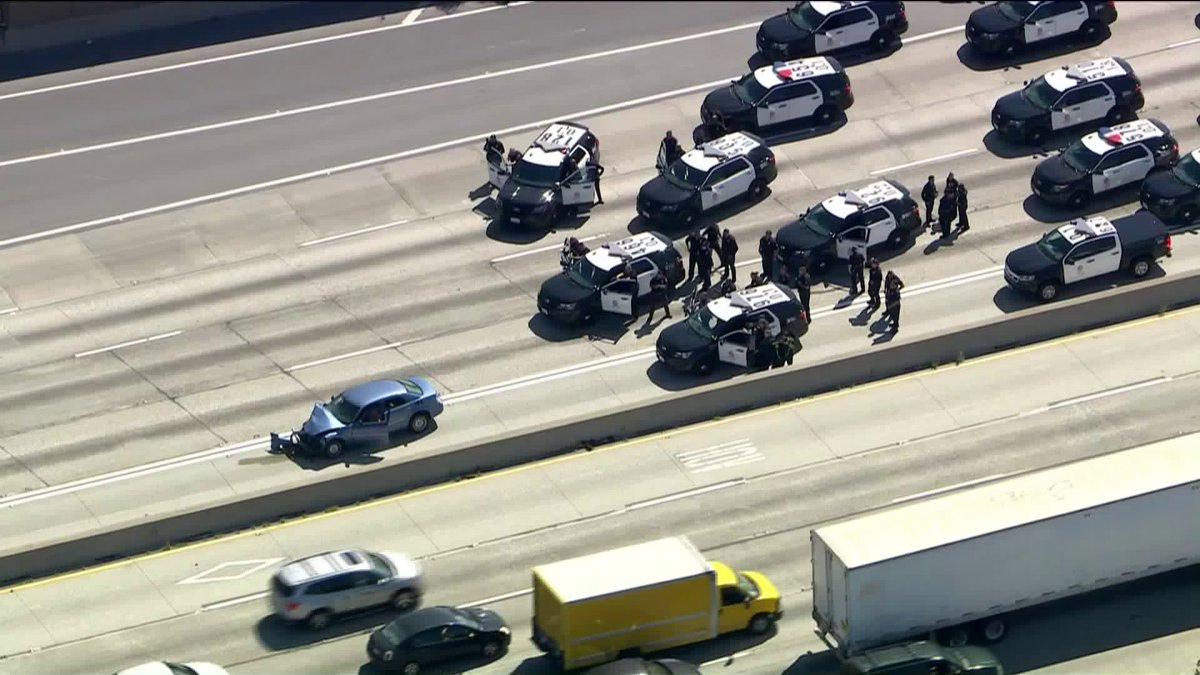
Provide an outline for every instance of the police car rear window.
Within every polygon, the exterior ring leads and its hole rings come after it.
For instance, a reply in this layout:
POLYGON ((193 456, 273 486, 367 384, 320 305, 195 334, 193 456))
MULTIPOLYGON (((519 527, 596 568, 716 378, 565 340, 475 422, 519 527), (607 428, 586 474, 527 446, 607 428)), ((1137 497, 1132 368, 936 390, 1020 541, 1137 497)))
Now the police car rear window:
POLYGON ((1067 150, 1062 153, 1062 157, 1067 165, 1082 173, 1086 173, 1091 172, 1101 159, 1101 156, 1087 148, 1085 144, 1081 142, 1075 142, 1067 150))
POLYGON ((733 93, 743 102, 751 105, 755 105, 766 96, 769 90, 759 83, 753 72, 744 76, 732 85, 733 93))
POLYGON ((552 187, 556 185, 561 177, 562 169, 558 166, 549 166, 538 164, 523 159, 518 161, 513 171, 513 176, 518 182, 528 185, 540 187, 552 187))
POLYGON ((1023 91, 1023 98, 1037 107, 1044 109, 1050 109, 1058 99, 1060 95, 1059 91, 1049 84, 1044 77, 1039 77, 1029 84, 1023 91))
POLYGON ((822 205, 818 205, 802 219, 807 228, 821 236, 826 237, 832 236, 841 229, 842 223, 842 219, 827 211, 822 205))
POLYGON ((676 161, 671 166, 666 175, 668 181, 680 187, 687 188, 697 188, 701 186, 709 173, 701 171, 689 165, 683 161, 676 161))

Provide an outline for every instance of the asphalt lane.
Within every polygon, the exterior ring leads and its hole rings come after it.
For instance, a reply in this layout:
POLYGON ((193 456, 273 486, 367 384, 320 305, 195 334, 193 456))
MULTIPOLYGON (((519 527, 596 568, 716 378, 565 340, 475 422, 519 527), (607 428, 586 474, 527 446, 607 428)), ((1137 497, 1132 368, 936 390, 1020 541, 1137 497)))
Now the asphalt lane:
MULTIPOLYGON (((782 588, 786 613, 778 634, 761 644, 734 637, 682 650, 676 655, 709 665, 707 673, 830 672, 831 660, 811 632, 808 533, 813 526, 924 494, 1081 459, 1200 429, 1200 417, 1175 402, 1200 395, 1200 366, 1168 368, 1169 378, 1153 387, 1123 387, 1121 378, 1161 372, 1166 355, 1190 351, 1198 324, 1192 309, 1025 350, 741 415, 507 472, 271 527, 255 533, 209 542, 10 589, 0 596, 0 617, 11 627, 0 664, 0 674, 25 675, 107 672, 149 659, 213 660, 239 672, 353 673, 362 664, 364 634, 389 616, 371 614, 314 634, 275 623, 262 596, 272 570, 283 560, 350 545, 407 552, 422 559, 429 585, 428 604, 485 604, 503 612, 515 631, 512 653, 495 664, 468 663, 436 672, 548 674, 547 666, 529 644, 529 567, 544 562, 664 536, 688 534, 710 558, 766 573, 782 588), (936 431, 928 425, 938 415, 954 422, 936 431), (1079 391, 1075 402, 1062 399, 1064 387, 1079 391), (1120 364, 1106 358, 1113 353, 1127 354, 1120 364)), ((1176 613, 1198 590, 1187 582, 1166 588, 1176 600, 1158 608, 1147 602, 1134 617, 1110 596, 1084 611, 1053 609, 1022 617, 997 651, 1012 672, 1034 672, 1047 666, 1069 671, 1070 661, 1097 652, 1182 631, 1194 612, 1176 613), (1077 628, 1047 641, 1039 629, 1069 621, 1077 628)), ((1177 649, 1149 656, 1139 651, 1140 669, 1125 670, 1120 656, 1096 672, 1178 672, 1177 649)), ((1152 597, 1170 599, 1161 588, 1152 597)))
MULTIPOLYGON (((0 238, 17 236, 395 152, 686 87, 740 73, 753 50, 753 27, 735 33, 358 105, 88 153, 0 167, 0 207, 6 214, 0 238)), ((538 3, 506 10, 208 66, 6 101, 6 120, 11 114, 23 131, 0 140, 0 161, 94 144, 107 143, 253 115, 522 66, 761 20, 779 8, 773 3, 633 3, 618 8, 606 3, 538 3), (452 51, 445 64, 430 66, 426 55, 448 43, 470 46, 452 51)), ((971 7, 931 3, 910 9, 911 35, 961 24, 971 7)))

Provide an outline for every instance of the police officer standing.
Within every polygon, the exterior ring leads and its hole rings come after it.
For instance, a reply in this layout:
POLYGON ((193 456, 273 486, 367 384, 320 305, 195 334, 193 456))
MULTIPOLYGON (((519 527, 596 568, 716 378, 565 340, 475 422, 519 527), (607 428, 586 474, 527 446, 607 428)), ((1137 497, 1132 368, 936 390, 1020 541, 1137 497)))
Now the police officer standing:
POLYGON ((646 321, 647 324, 651 323, 655 311, 660 307, 664 309, 665 313, 665 318, 672 318, 670 306, 674 292, 674 288, 670 281, 661 269, 660 269, 652 279, 650 285, 651 293, 656 301, 651 306, 646 321))
POLYGON ((768 230, 760 239, 758 250, 761 259, 763 275, 767 281, 774 279, 774 265, 776 258, 778 249, 778 245, 774 238, 772 230, 768 230))
POLYGON ((808 324, 812 321, 810 308, 812 280, 805 265, 801 265, 797 270, 795 281, 795 287, 808 324))
POLYGON ((967 189, 964 184, 959 182, 956 197, 956 204, 958 216, 958 223, 959 231, 964 233, 970 229, 967 213, 968 203, 967 189))
POLYGON ((656 165, 660 173, 665 172, 670 165, 683 154, 677 140, 673 135, 672 131, 668 130, 660 144, 659 154, 657 160, 656 165))
POLYGON ((486 156, 490 158, 494 156, 502 160, 505 152, 505 145, 499 140, 495 134, 492 134, 487 137, 483 146, 483 150, 486 156))
POLYGON ((707 291, 711 286, 711 277, 713 270, 713 250, 707 237, 698 237, 698 270, 701 280, 701 286, 702 290, 707 291))
POLYGON ((851 295, 857 295, 865 290, 864 275, 864 265, 865 261, 864 257, 858 248, 852 248, 848 261, 848 268, 851 286, 851 295))
POLYGON ((604 202, 600 187, 600 179, 606 169, 597 160, 593 159, 587 163, 588 177, 593 180, 596 198, 595 205, 602 205, 604 202))
POLYGON ((949 172, 945 184, 945 192, 949 194, 956 194, 959 182, 954 176, 953 172, 949 172))
POLYGON ((893 271, 888 271, 885 281, 885 300, 886 304, 885 317, 891 324, 891 331, 898 334, 901 308, 901 291, 905 285, 893 271))
POLYGON ((521 152, 516 148, 512 148, 508 150, 507 156, 507 160, 509 164, 515 166, 522 156, 521 152))
POLYGON ((577 163, 569 154, 564 157, 561 167, 561 176, 564 181, 568 179, 577 172, 579 168, 577 163))
POLYGON ((873 256, 868 263, 869 274, 868 291, 869 300, 867 307, 871 311, 880 307, 880 291, 883 279, 883 274, 880 265, 879 260, 873 256))
POLYGON ((921 196, 925 206, 925 218, 924 225, 930 228, 932 234, 933 231, 933 208, 937 198, 938 193, 935 181, 934 176, 930 175, 921 192, 921 196))
POLYGON ((704 236, 708 241, 710 248, 714 251, 720 251, 721 235, 720 231, 715 223, 712 223, 705 228, 704 232, 704 236))
POLYGON ((736 282, 736 255, 739 249, 736 239, 734 238, 729 229, 725 229, 722 235, 720 245, 720 257, 722 265, 722 276, 728 277, 732 281, 736 282))
POLYGON ((699 262, 699 251, 700 237, 696 231, 690 231, 685 239, 685 247, 688 253, 689 263, 687 282, 691 282, 695 276, 695 272, 699 262))
POLYGON ((951 230, 951 225, 957 210, 957 199, 956 194, 948 190, 941 198, 938 210, 939 222, 941 233, 940 238, 944 240, 949 238, 951 230))

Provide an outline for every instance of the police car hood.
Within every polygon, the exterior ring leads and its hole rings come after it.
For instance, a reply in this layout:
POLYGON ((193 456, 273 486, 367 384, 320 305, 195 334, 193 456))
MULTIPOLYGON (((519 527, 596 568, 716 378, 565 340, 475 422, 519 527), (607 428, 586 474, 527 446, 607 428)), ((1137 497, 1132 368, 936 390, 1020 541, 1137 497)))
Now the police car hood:
POLYGON ((747 110, 750 106, 737 97, 733 90, 733 84, 730 83, 712 91, 704 98, 703 107, 722 116, 732 116, 747 110))
POLYGON ((652 204, 665 205, 679 204, 685 202, 695 193, 678 186, 665 177, 660 175, 643 185, 639 192, 639 201, 645 201, 652 204))
POLYGON ((1056 265, 1055 261, 1046 256, 1036 243, 1020 247, 1007 255, 1005 264, 1008 269, 1017 274, 1026 275, 1032 275, 1056 265))
POLYGON ((712 341, 700 335, 687 326, 687 320, 673 324, 665 328, 659 335, 657 339, 657 345, 661 350, 669 352, 690 352, 710 346, 712 341))
POLYGON ((1005 16, 1000 10, 998 4, 994 3, 972 11, 968 21, 968 26, 984 33, 1000 33, 1017 29, 1021 24, 1005 16))
POLYGON ((1038 180, 1054 184, 1063 184, 1072 183, 1080 179, 1082 174, 1072 167, 1060 156, 1056 156, 1044 160, 1036 166, 1034 174, 1038 180))
POLYGON ((1181 181, 1171 170, 1154 170, 1145 178, 1142 188, 1143 193, 1156 197, 1170 199, 1188 196, 1196 189, 1181 181))
POLYGON ((782 227, 777 234, 776 239, 781 248, 790 252, 801 251, 810 251, 827 243, 831 239, 814 231, 805 225, 802 220, 782 227))
POLYGON ((766 41, 787 44, 810 36, 811 32, 798 28, 788 20, 786 15, 780 14, 767 19, 760 26, 759 33, 766 41))
POLYGON ((322 402, 314 405, 309 417, 302 426, 302 431, 310 435, 317 436, 333 430, 341 428, 345 426, 335 417, 329 411, 322 402))
POLYGON ((585 300, 594 294, 595 290, 582 286, 573 281, 568 274, 564 273, 547 279, 542 285, 539 291, 539 297, 544 298, 558 304, 570 304, 585 300))
POLYGON ((1014 92, 1005 95, 998 99, 993 109, 993 114, 997 114, 1003 119, 1026 120, 1045 114, 1045 111, 1028 101, 1021 92, 1014 92))
POLYGON ((546 196, 551 193, 553 189, 536 186, 523 185, 515 180, 507 180, 499 192, 499 198, 501 202, 528 207, 534 207, 548 203, 546 196))

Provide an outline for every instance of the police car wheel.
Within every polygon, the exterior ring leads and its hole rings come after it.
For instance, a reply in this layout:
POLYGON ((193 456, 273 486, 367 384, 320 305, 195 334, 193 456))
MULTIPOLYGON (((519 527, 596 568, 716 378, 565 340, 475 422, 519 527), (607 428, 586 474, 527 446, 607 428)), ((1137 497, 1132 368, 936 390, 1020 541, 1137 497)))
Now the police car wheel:
POLYGON ((1027 142, 1032 145, 1039 145, 1046 139, 1046 129, 1034 127, 1027 131, 1026 136, 1027 142))
POLYGON ((1108 112, 1106 121, 1109 126, 1116 125, 1131 120, 1133 116, 1132 112, 1127 108, 1123 106, 1116 106, 1108 112))
POLYGON ((888 237, 887 244, 894 249, 899 249, 903 247, 907 240, 908 236, 906 231, 901 229, 895 229, 888 237))
POLYGON ((1182 223, 1187 224, 1191 224, 1197 220, 1197 209, 1193 206, 1184 206, 1179 213, 1179 218, 1182 223))
POLYGON ((330 439, 324 445, 324 452, 325 456, 332 459, 341 456, 345 449, 345 442, 339 439, 330 439))
POLYGON ((1069 208, 1077 210, 1083 208, 1086 204, 1088 200, 1088 195, 1084 192, 1080 191, 1072 194, 1068 201, 1069 208))
POLYGON ((1043 302, 1048 302, 1053 300, 1057 297, 1059 289, 1057 284, 1050 282, 1042 284, 1039 288, 1038 295, 1043 302))
POLYGON ((1002 55, 1006 57, 1011 57, 1016 55, 1020 50, 1020 44, 1014 41, 1010 41, 1005 43, 1001 50, 1002 55))
POLYGON ((871 38, 871 44, 874 49, 878 51, 886 50, 893 43, 894 37, 890 30, 880 29, 875 32, 871 38))
POLYGON ((837 114, 837 109, 829 103, 818 108, 815 114, 818 124, 823 125, 831 123, 837 114))
POLYGON ((705 359, 698 363, 695 371, 700 375, 706 375, 712 372, 714 365, 713 360, 709 359, 705 359))
POLYGON ((748 193, 752 199, 757 199, 765 195, 767 188, 767 182, 760 178, 754 180, 750 185, 748 193))
POLYGON ((1100 22, 1093 19, 1087 21, 1081 26, 1080 31, 1081 36, 1086 40, 1094 40, 1102 36, 1104 27, 1100 22))
POLYGON ((1150 259, 1146 257, 1139 257, 1133 261, 1130 268, 1132 275, 1136 278, 1143 278, 1148 275, 1151 269, 1152 263, 1150 259))

